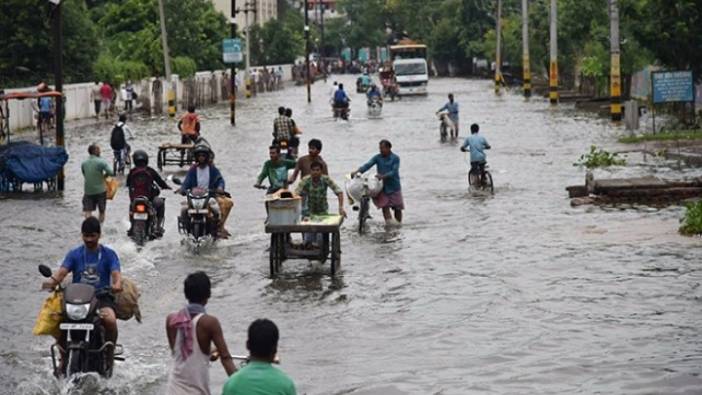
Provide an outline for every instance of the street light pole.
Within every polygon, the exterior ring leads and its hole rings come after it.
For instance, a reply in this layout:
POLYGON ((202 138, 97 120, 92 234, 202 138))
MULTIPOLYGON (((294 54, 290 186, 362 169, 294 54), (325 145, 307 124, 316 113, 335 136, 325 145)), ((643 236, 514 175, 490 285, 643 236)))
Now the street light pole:
POLYGON ((557 0, 551 0, 550 9, 550 61, 549 84, 549 96, 551 104, 557 104, 559 99, 558 86, 558 73, 557 54, 558 50, 557 43, 557 0))
POLYGON ((165 16, 163 0, 158 0, 159 5, 160 25, 165 69, 167 84, 167 91, 168 113, 170 117, 174 117, 176 113, 176 94, 173 85, 169 52, 167 40, 167 34, 165 22, 165 16))
MULTIPOLYGON (((230 83, 230 94, 229 98, 230 102, 230 124, 235 127, 236 123, 236 69, 235 64, 231 64, 230 83)), ((233 40, 236 36, 237 27, 236 22, 236 0, 231 0, 231 10, 230 14, 231 18, 231 33, 230 35, 233 40)))
POLYGON ((525 97, 531 97, 531 81, 530 64, 529 41, 528 22, 529 18, 528 11, 528 0, 522 0, 522 29, 523 51, 523 88, 525 97))
POLYGON ((610 28, 610 40, 611 62, 610 86, 611 102, 610 109, 612 121, 621 121, 622 117, 621 98, 621 80, 620 57, 619 15, 618 0, 609 0, 610 28))
POLYGON ((307 93, 307 100, 309 104, 311 101, 311 97, 310 74, 310 66, 309 62, 310 48, 309 36, 310 32, 309 24, 308 5, 308 0, 304 0, 304 8, 305 6, 304 14, 304 18, 305 24, 304 28, 305 42, 305 58, 307 93))
POLYGON ((497 3, 496 31, 496 52, 495 69, 494 82, 495 84, 494 89, 496 94, 500 94, 501 72, 501 22, 502 4, 502 0, 498 0, 497 3))
MULTIPOLYGON (((63 59, 62 55, 63 49, 63 33, 62 6, 61 2, 55 3, 53 23, 54 43, 54 58, 55 90, 61 93, 61 96, 56 99, 56 145, 61 147, 65 146, 64 135, 64 107, 63 84, 63 59)), ((62 167, 57 175, 57 187, 58 191, 64 191, 65 187, 65 174, 62 167)))
MULTIPOLYGON (((326 9, 323 0, 319 0, 320 8, 320 58, 323 59, 326 55, 325 51, 324 32, 324 13, 326 9)), ((325 79, 326 83, 326 71, 327 69, 326 64, 326 60, 320 60, 320 64, 323 68, 322 72, 324 73, 325 79)))

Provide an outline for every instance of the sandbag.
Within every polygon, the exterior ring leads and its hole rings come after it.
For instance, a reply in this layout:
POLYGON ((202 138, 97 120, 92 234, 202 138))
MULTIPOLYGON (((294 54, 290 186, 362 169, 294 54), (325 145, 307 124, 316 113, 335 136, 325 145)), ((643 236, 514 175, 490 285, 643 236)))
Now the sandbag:
POLYGON ((112 177, 106 177, 105 179, 106 193, 106 197, 108 200, 112 200, 116 194, 119 184, 118 180, 112 177))
POLYGON ((377 196, 382 190, 383 186, 383 182, 379 180, 373 176, 362 176, 358 177, 355 177, 346 181, 345 186, 346 191, 348 196, 354 201, 360 201, 362 197, 363 193, 364 186, 364 182, 367 182, 369 190, 369 195, 373 197, 377 196))
POLYGON ((140 293, 135 283, 129 279, 122 277, 122 292, 115 293, 115 313, 117 318, 121 320, 128 320, 134 317, 137 321, 141 323, 141 315, 138 303, 140 293))
POLYGON ((63 292, 53 291, 45 300, 40 310, 37 320, 33 329, 33 334, 38 336, 43 335, 51 335, 57 338, 60 336, 60 330, 59 326, 62 320, 63 306, 63 292))

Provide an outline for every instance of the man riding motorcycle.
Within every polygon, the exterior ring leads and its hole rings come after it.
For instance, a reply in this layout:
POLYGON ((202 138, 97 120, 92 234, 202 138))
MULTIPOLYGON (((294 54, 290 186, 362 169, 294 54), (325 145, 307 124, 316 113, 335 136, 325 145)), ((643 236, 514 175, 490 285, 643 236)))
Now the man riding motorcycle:
MULTIPOLYGON (((105 330, 105 340, 116 344, 118 333, 115 311, 114 293, 122 292, 122 282, 119 257, 114 250, 99 243, 101 232, 101 225, 98 219, 91 216, 84 220, 81 227, 82 237, 84 244, 69 251, 59 269, 46 281, 42 285, 42 289, 52 289, 62 282, 68 273, 72 273, 72 282, 91 285, 101 292, 97 293, 98 305, 101 320, 105 330)), ((56 339, 61 343, 67 339, 56 339)), ((112 363, 111 355, 108 359, 108 363, 112 363)), ((114 349, 108 351, 113 354, 114 349)), ((61 359, 63 364, 64 359, 62 355, 61 359)), ((59 373, 63 369, 59 367, 59 373)), ((61 348, 65 348, 63 343, 61 348)))
MULTIPOLYGON (((196 163, 189 170, 181 186, 175 192, 184 195, 190 190, 194 188, 200 188, 208 190, 211 195, 215 198, 210 200, 210 206, 218 222, 218 238, 227 238, 230 234, 224 227, 226 221, 233 205, 232 200, 225 195, 225 183, 220 171, 210 162, 213 156, 211 150, 206 145, 199 145, 194 148, 193 153, 196 163)), ((187 206, 181 208, 181 217, 186 224, 188 220, 187 206)))
MULTIPOLYGON (((126 184, 129 190, 130 202, 136 198, 142 196, 147 197, 156 211, 157 221, 156 231, 158 237, 162 237, 164 230, 163 226, 165 215, 165 203, 164 199, 158 196, 160 192, 159 187, 163 189, 171 189, 169 185, 163 180, 156 170, 148 166, 148 154, 142 150, 136 150, 132 156, 133 162, 135 167, 131 169, 126 181, 126 184)), ((131 230, 127 233, 131 234, 131 230)))
POLYGON ((366 95, 367 97, 367 104, 370 106, 374 100, 377 100, 382 106, 382 95, 377 86, 378 85, 372 84, 369 90, 366 95))
POLYGON ((333 106, 336 110, 338 108, 341 109, 348 109, 349 105, 350 99, 344 90, 344 85, 339 83, 338 88, 334 94, 334 101, 333 106))

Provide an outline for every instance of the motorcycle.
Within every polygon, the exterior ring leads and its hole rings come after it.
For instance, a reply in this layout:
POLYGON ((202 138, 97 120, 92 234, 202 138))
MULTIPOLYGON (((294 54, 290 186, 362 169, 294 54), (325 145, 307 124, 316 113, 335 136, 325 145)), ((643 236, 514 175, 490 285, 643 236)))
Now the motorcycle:
POLYGON ((357 79, 356 86, 356 92, 365 94, 368 90, 370 87, 370 83, 364 82, 360 77, 357 79))
POLYGON ((377 97, 373 97, 368 101, 367 105, 368 111, 368 115, 372 117, 378 117, 381 115, 382 109, 382 105, 383 107, 381 100, 377 97))
POLYGON ((277 143, 280 149, 280 154, 282 158, 295 160, 296 158, 296 153, 294 148, 290 146, 288 140, 281 140, 277 143))
MULTIPOLYGON (((217 233, 218 221, 212 208, 210 202, 212 198, 208 190, 201 188, 194 188, 186 192, 186 206, 185 217, 181 214, 178 218, 178 227, 179 233, 186 235, 188 240, 192 243, 195 252, 198 253, 202 245, 208 242, 214 242, 217 238, 217 233)), ((181 185, 182 181, 175 177, 171 179, 176 185, 181 185)))
POLYGON ((335 120, 339 118, 343 120, 348 121, 350 109, 347 105, 347 107, 335 107, 334 105, 333 110, 333 115, 335 120))
MULTIPOLYGON (((79 283, 72 283, 65 286, 57 285, 56 290, 63 293, 62 312, 62 319, 59 327, 61 331, 61 340, 51 346, 50 350, 55 374, 67 377, 77 373, 95 372, 104 377, 108 378, 112 376, 114 360, 124 361, 122 346, 105 340, 105 330, 102 323, 97 306, 97 294, 95 289, 92 285, 79 283), (57 353, 63 356, 64 364, 60 363, 62 357, 57 358, 57 353)), ((52 272, 47 265, 39 265, 39 271, 44 277, 51 278, 52 272)))
POLYGON ((131 222, 130 236, 138 246, 143 246, 147 240, 151 240, 159 238, 156 212, 150 200, 144 196, 138 196, 130 204, 130 224, 131 222))

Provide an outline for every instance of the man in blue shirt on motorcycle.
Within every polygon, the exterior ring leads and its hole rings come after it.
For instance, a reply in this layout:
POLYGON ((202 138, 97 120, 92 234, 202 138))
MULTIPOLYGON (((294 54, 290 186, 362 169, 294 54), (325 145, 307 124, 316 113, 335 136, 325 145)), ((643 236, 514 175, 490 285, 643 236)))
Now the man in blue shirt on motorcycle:
POLYGON ((366 95, 367 97, 367 104, 370 105, 375 100, 377 100, 382 106, 382 96, 377 86, 378 85, 372 84, 370 89, 369 90, 366 95))
POLYGON ((115 310, 115 302, 113 293, 122 292, 122 281, 120 267, 120 261, 115 251, 108 247, 99 243, 101 232, 101 225, 98 219, 91 216, 84 220, 81 227, 82 238, 84 245, 72 249, 66 256, 60 268, 46 281, 42 285, 42 289, 52 289, 62 282, 68 273, 72 273, 72 282, 88 284, 95 287, 99 312, 105 331, 105 340, 116 344, 118 334, 115 310))

